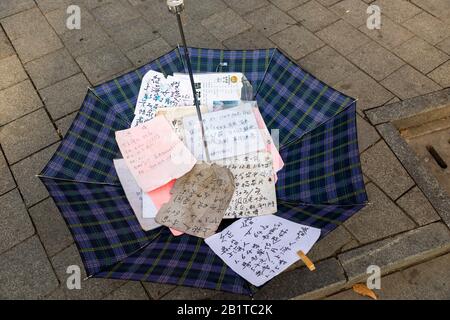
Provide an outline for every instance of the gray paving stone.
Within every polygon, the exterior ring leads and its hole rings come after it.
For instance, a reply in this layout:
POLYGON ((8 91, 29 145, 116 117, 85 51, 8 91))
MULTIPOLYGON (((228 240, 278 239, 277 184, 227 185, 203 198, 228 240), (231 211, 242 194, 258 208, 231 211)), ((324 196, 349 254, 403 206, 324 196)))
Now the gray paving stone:
POLYGON ((11 190, 16 187, 13 177, 10 171, 7 163, 5 158, 4 157, 2 152, 0 152, 0 195, 5 193, 11 190))
POLYGON ((57 276, 61 284, 57 291, 47 298, 58 300, 64 299, 71 300, 95 300, 104 298, 111 292, 125 284, 125 281, 121 280, 116 280, 93 278, 86 279, 86 274, 79 254, 75 245, 72 245, 51 258, 51 262, 55 270, 57 276), (69 274, 66 273, 67 267, 75 264, 81 268, 81 289, 69 290, 66 285, 69 274))
POLYGON ((398 23, 401 23, 409 19, 422 12, 421 9, 416 6, 410 2, 405 0, 394 0, 396 1, 388 0, 377 0, 372 4, 380 6, 382 13, 387 16, 394 21, 398 23))
POLYGON ((272 3, 278 7, 282 10, 287 12, 288 11, 294 8, 307 2, 309 0, 268 0, 272 3))
MULTIPOLYGON (((225 3, 221 0, 211 0, 207 1, 199 0, 191 0, 186 6, 185 11, 189 16, 193 18, 193 20, 198 22, 214 14, 222 11, 227 8, 225 3)), ((173 15, 172 18, 173 20, 173 15)))
POLYGON ((368 5, 360 0, 344 0, 330 7, 331 10, 335 12, 338 16, 342 18, 355 27, 358 27, 364 24, 365 25, 368 17, 367 12, 368 5))
POLYGON ((51 257, 69 246, 73 243, 73 238, 61 214, 51 198, 48 198, 29 209, 30 214, 47 254, 51 257))
POLYGON ((408 20, 403 23, 404 26, 417 35, 431 44, 434 45, 440 42, 446 38, 450 33, 450 25, 448 25, 436 18, 425 12, 419 14, 408 20))
POLYGON ((10 56, 15 54, 13 53, 15 53, 13 47, 12 47, 10 42, 5 33, 0 28, 0 59, 2 59, 10 56))
POLYGON ((443 87, 450 87, 450 61, 447 61, 446 63, 440 66, 427 75, 436 82, 443 87))
POLYGON ((0 225, 0 253, 2 253, 30 237, 35 233, 32 223, 18 191, 16 188, 0 197, 0 214, 2 222, 0 225))
POLYGON ((0 90, 11 86, 15 84, 25 80, 28 78, 23 68, 19 59, 14 55, 0 60, 0 90))
MULTIPOLYGON (((315 244, 311 250, 308 254, 308 256, 312 261, 316 262, 336 255, 336 254, 341 252, 342 248, 353 240, 350 234, 343 226, 339 226, 325 237, 315 244)), ((304 265, 302 261, 300 265, 304 265)))
POLYGON ((36 176, 42 170, 56 150, 59 144, 55 144, 17 163, 11 167, 12 172, 16 180, 22 195, 25 201, 25 203, 28 207, 48 197, 48 193, 46 189, 36 176))
POLYGON ((219 291, 204 289, 196 288, 192 287, 178 286, 173 290, 168 293, 161 298, 161 300, 211 300, 219 291))
POLYGON ((101 6, 96 8, 91 11, 91 13, 99 23, 105 27, 110 27, 114 25, 119 25, 131 20, 133 20, 141 17, 139 11, 128 3, 127 1, 122 0, 118 0, 101 6))
POLYGON ((254 11, 244 16, 245 19, 263 34, 266 36, 270 36, 278 32, 287 28, 292 25, 296 24, 296 21, 289 16, 285 13, 273 5, 270 5, 254 11))
POLYGON ((414 37, 393 50, 397 55, 424 74, 428 73, 449 59, 448 55, 432 46, 425 41, 417 37, 414 37))
POLYGON ((91 83, 94 85, 101 83, 101 82, 110 78, 114 75, 123 71, 132 66, 128 59, 114 46, 106 46, 79 57, 76 60, 91 83))
POLYGON ((289 11, 290 15, 308 29, 313 32, 318 31, 334 22, 340 18, 336 14, 329 10, 318 2, 313 0, 302 5, 289 11))
POLYGON ((450 37, 448 37, 441 42, 436 45, 436 47, 448 54, 450 55, 450 37))
POLYGON ((77 114, 77 112, 75 112, 71 114, 66 116, 67 117, 62 118, 55 123, 58 129, 58 131, 61 137, 64 137, 69 129, 75 118, 77 114))
POLYGON ((276 47, 269 39, 262 35, 259 31, 254 28, 251 29, 246 31, 232 38, 226 40, 222 43, 229 49, 262 49, 276 47))
POLYGON ((379 134, 377 132, 373 126, 372 126, 364 119, 361 116, 357 115, 357 125, 358 141, 359 151, 362 152, 376 143, 380 138, 379 134))
POLYGON ((83 25, 82 29, 76 30, 71 30, 64 33, 61 38, 66 48, 75 58, 110 44, 112 40, 100 26, 94 23, 93 24, 83 25))
POLYGON ((266 0, 248 0, 244 1, 240 0, 223 0, 226 4, 238 13, 242 15, 267 5, 270 3, 266 0))
POLYGON ((270 281, 255 294, 255 299, 262 299, 267 300, 274 299, 278 300, 293 299, 314 299, 334 292, 346 282, 346 278, 343 270, 336 258, 331 258, 315 264, 317 271, 311 272, 305 267, 288 272, 283 273, 270 281), (285 283, 289 283, 288 287, 285 283))
POLYGON ((151 26, 151 25, 141 18, 131 20, 123 23, 112 26, 106 29, 106 31, 109 35, 115 42, 123 51, 127 51, 133 49, 150 41, 157 39, 159 35, 155 27, 151 26))
POLYGON ((126 53, 127 57, 132 61, 135 66, 140 66, 144 65, 161 56, 166 53, 172 49, 162 37, 158 38, 126 53))
POLYGON ((158 300, 165 295, 176 288, 178 286, 167 284, 158 283, 150 282, 142 282, 142 284, 150 298, 154 300, 158 300))
POLYGON ((340 1, 342 0, 316 0, 319 2, 323 5, 327 7, 329 7, 335 4, 340 1))
POLYGON ((289 55, 295 60, 299 59, 320 48, 326 45, 312 33, 302 26, 294 25, 282 31, 271 36, 270 39, 272 41, 276 44, 289 55))
POLYGON ((43 105, 33 86, 29 80, 27 80, 18 84, 8 88, 0 91, 0 101, 2 101, 2 106, 0 110, 0 125, 7 123, 20 117, 39 108, 43 105))
POLYGON ((44 14, 60 9, 67 9, 68 5, 74 4, 78 5, 82 4, 82 0, 36 0, 36 2, 38 6, 44 14))
POLYGON ((31 34, 36 34, 38 33, 51 31, 51 28, 44 16, 41 12, 37 7, 33 7, 32 9, 24 11, 6 18, 1 21, 4 29, 10 40, 13 41, 27 36, 31 34))
POLYGON ((414 36, 414 34, 403 27, 399 24, 394 22, 385 16, 382 16, 381 21, 381 29, 368 29, 366 25, 360 26, 359 30, 364 33, 383 46, 390 50, 395 48, 414 36))
POLYGON ((393 97, 392 93, 391 93, 366 74, 358 70, 357 71, 337 82, 335 86, 336 89, 340 90, 348 95, 358 99, 357 104, 357 110, 361 111, 378 106, 380 106, 391 100, 393 97))
POLYGON ((32 0, 4 0, 0 2, 0 18, 2 18, 15 14, 24 10, 30 9, 34 7, 35 5, 34 1, 32 0))
POLYGON ((422 95, 439 90, 440 86, 430 79, 423 75, 419 72, 408 65, 405 65, 399 69, 382 81, 380 83, 385 87, 392 92, 401 99, 405 99, 414 97, 422 95))
POLYGON ((304 68, 315 76, 329 85, 333 85, 337 83, 341 80, 347 78, 358 71, 358 69, 336 51, 328 46, 326 46, 312 53, 299 61, 299 65, 304 68))
MULTIPOLYGON (((145 20, 149 23, 156 28, 163 28, 167 26, 174 25, 177 27, 176 17, 170 13, 167 7, 166 1, 142 0, 129 0, 130 4, 137 10, 140 12, 144 20, 145 20)), ((182 15, 182 19, 183 23, 186 23, 186 20, 190 18, 187 14, 185 9, 182 15)), ((197 24, 202 20, 196 20, 197 24)), ((206 17, 210 15, 215 12, 206 15, 206 17)), ((187 5, 191 6, 192 4, 187 5)))
POLYGON ((446 252, 450 249, 450 232, 444 224, 440 223, 434 223, 398 235, 393 237, 351 250, 342 254, 338 257, 348 277, 349 285, 366 279, 367 275, 366 271, 368 266, 373 265, 377 265, 381 268, 382 274, 385 274, 412 264, 417 263, 446 252))
POLYGON ((361 160, 363 171, 366 175, 386 192, 392 199, 396 199, 414 185, 414 183, 400 163, 384 141, 380 141, 361 155, 361 160))
MULTIPOLYGON (((46 19, 56 32, 57 34, 61 35, 65 33, 70 31, 71 29, 67 28, 67 19, 69 18, 69 14, 67 14, 67 9, 69 5, 73 4, 73 0, 63 0, 67 3, 64 5, 60 5, 63 4, 59 1, 57 7, 62 8, 58 10, 52 10, 45 14, 46 19)), ((81 29, 88 25, 94 23, 94 19, 87 9, 80 7, 80 25, 81 29)))
POLYGON ((144 289, 141 284, 141 283, 134 281, 130 281, 116 290, 111 293, 106 297, 105 296, 105 300, 147 300, 149 299, 144 289))
POLYGON ((219 40, 222 41, 235 36, 252 27, 236 13, 232 9, 228 8, 228 9, 222 11, 214 14, 207 18, 201 21, 201 24, 213 35, 219 40))
POLYGON ((363 244, 367 243, 403 232, 412 229, 416 227, 415 223, 400 210, 381 190, 372 183, 369 183, 366 187, 370 204, 364 208, 345 222, 345 225, 352 234, 356 237, 359 242, 363 244))
POLYGON ((0 287, 0 299, 38 299, 43 297, 58 286, 58 282, 53 271, 42 246, 38 238, 35 236, 28 239, 2 255, 0 259, 0 283, 3 283, 0 287))
POLYGON ((437 17, 444 18, 446 18, 450 16, 450 2, 449 2, 445 0, 412 0, 412 2, 426 11, 437 17))
POLYGON ((367 36, 362 33, 343 20, 340 20, 327 27, 316 33, 317 36, 336 50, 342 54, 347 55, 358 48, 369 42, 371 40, 367 36))
POLYGON ((40 93, 48 111, 53 119, 58 119, 70 113, 79 109, 87 93, 87 90, 90 85, 85 76, 81 73, 61 81, 47 88, 40 90, 40 93))
POLYGON ((385 78, 401 67, 404 63, 403 61, 393 54, 373 41, 357 49, 346 57, 374 78, 379 81, 385 78))
MULTIPOLYGON (((112 3, 118 0, 78 0, 82 2, 83 6, 89 9, 93 9, 109 3, 112 3)), ((130 2, 133 1, 147 1, 145 0, 130 0, 130 2)), ((46 1, 50 1, 52 0, 48 0, 46 1)))
POLYGON ((78 66, 70 55, 66 49, 62 49, 25 64, 25 68, 29 74, 37 89, 41 89, 47 87, 71 76, 79 72, 80 70, 78 66))
POLYGON ((12 164, 41 149, 59 140, 59 138, 49 118, 43 109, 38 110, 8 124, 0 128, 0 142, 2 146, 9 163, 12 164))
POLYGON ((397 200, 397 205, 401 207, 410 217, 412 217, 417 224, 422 226, 423 225, 440 220, 439 216, 432 206, 428 200, 420 190, 419 188, 415 187, 408 192, 397 200))

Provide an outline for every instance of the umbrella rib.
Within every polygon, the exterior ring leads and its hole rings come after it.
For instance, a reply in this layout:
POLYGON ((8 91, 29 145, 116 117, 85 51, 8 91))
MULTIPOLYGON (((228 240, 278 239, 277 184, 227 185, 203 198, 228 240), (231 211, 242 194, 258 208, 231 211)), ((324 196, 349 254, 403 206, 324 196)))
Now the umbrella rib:
POLYGON ((104 185, 117 186, 121 186, 121 184, 119 183, 106 182, 92 181, 86 181, 63 178, 60 178, 51 176, 41 175, 43 174, 39 174, 35 176, 41 179, 43 178, 46 179, 61 181, 75 183, 95 184, 104 185))

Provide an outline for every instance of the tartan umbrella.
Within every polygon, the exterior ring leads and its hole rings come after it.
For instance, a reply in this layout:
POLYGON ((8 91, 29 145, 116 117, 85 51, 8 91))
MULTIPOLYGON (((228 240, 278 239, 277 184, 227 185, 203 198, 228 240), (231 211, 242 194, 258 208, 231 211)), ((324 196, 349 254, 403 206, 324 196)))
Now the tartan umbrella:
MULTIPOLYGON (((168 228, 160 228, 146 232, 142 230, 127 200, 114 168, 113 159, 121 157, 115 138, 115 131, 128 128, 133 120, 135 106, 142 78, 147 71, 154 70, 170 75, 175 72, 186 72, 183 56, 183 48, 179 47, 150 63, 138 69, 89 90, 78 114, 59 147, 40 175, 42 180, 67 223, 77 245, 88 275, 95 277, 146 281, 214 289, 242 294, 252 294, 254 288, 225 264, 201 239, 187 235, 174 238, 168 228)), ((324 236, 363 207, 367 201, 360 165, 356 127, 355 100, 331 88, 303 70, 277 49, 233 51, 189 48, 194 72, 243 72, 252 85, 262 115, 269 129, 279 129, 280 153, 286 166, 279 172, 277 186, 278 216, 321 229, 324 236)))

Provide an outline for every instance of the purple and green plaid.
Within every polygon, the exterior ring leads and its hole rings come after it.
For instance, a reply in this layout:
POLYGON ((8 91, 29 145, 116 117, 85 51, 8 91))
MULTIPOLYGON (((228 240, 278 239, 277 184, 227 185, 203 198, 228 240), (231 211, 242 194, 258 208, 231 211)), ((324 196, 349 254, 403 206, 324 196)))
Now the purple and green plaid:
MULTIPOLYGON (((166 227, 146 232, 141 229, 118 180, 112 160, 121 156, 115 140, 115 131, 127 128, 133 119, 135 106, 142 78, 148 70, 156 70, 168 75, 178 72, 186 72, 182 48, 177 48, 143 67, 89 90, 80 111, 58 149, 41 174, 41 178, 66 221, 78 247, 87 272, 91 276, 106 278, 138 280, 213 289, 243 294, 252 294, 253 287, 223 263, 201 239, 187 235, 173 237, 166 227)), ((278 215, 296 222, 320 228, 324 236, 362 208, 367 200, 360 165, 356 127, 356 104, 355 100, 333 89, 306 72, 276 49, 234 51, 191 48, 190 53, 194 72, 243 72, 254 88, 255 97, 268 129, 279 129, 280 153, 286 165, 279 173, 277 185, 278 215)))

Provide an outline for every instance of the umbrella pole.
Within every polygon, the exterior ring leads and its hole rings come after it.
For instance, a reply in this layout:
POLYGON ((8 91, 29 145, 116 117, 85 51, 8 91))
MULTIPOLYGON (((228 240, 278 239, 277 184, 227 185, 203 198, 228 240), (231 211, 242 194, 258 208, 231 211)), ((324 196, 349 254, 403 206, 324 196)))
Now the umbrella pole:
POLYGON ((191 62, 186 41, 183 27, 181 17, 181 13, 184 9, 184 0, 167 0, 167 4, 170 12, 174 13, 176 15, 179 29, 184 49, 184 53, 187 66, 192 89, 193 93, 194 101, 200 126, 202 139, 206 157, 206 160, 209 164, 210 160, 210 157, 207 144, 200 106, 200 104, 195 87, 195 85, 192 68, 191 62))

